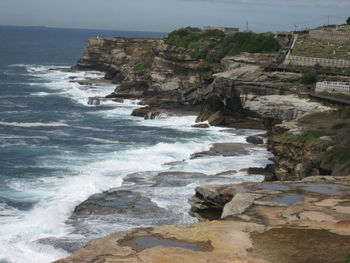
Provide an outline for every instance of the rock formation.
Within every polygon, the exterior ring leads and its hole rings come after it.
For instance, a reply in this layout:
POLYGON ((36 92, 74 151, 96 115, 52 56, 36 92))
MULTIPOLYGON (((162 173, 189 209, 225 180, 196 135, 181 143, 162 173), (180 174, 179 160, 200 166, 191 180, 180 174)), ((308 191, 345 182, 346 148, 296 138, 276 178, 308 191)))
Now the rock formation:
MULTIPOLYGON (((300 182, 278 183, 247 183, 235 185, 204 186, 196 188, 196 196, 191 199, 192 209, 197 216, 198 211, 211 210, 222 211, 216 215, 222 221, 209 221, 198 223, 185 227, 166 226, 136 229, 112 234, 106 237, 92 241, 84 248, 65 259, 57 261, 57 263, 92 262, 180 262, 213 262, 261 263, 265 262, 280 263, 303 263, 312 262, 327 263, 346 262, 350 246, 350 212, 348 198, 349 198, 350 182, 347 177, 343 178, 342 184, 334 183, 334 177, 314 177, 300 182)), ((202 220, 216 218, 198 217, 202 220)))
MULTIPOLYGON (((214 66, 208 66, 203 59, 197 59, 191 56, 192 49, 166 44, 164 40, 150 39, 134 39, 116 38, 114 39, 91 39, 88 43, 83 56, 78 62, 75 69, 82 70, 101 70, 106 72, 105 78, 113 80, 118 86, 115 93, 109 95, 108 98, 141 98, 149 107, 137 110, 133 115, 149 118, 160 114, 173 113, 181 109, 183 114, 192 114, 201 107, 197 120, 199 122, 208 121, 210 125, 218 125, 240 127, 262 128, 261 117, 266 115, 288 120, 301 116, 295 109, 298 105, 276 113, 276 108, 261 100, 257 99, 250 103, 246 103, 247 99, 254 96, 294 94, 300 87, 299 81, 302 74, 286 72, 271 72, 265 71, 265 66, 270 63, 273 56, 264 54, 250 54, 246 53, 236 56, 223 58, 221 69, 214 66)), ((309 108, 299 110, 303 114, 309 112, 309 108)))

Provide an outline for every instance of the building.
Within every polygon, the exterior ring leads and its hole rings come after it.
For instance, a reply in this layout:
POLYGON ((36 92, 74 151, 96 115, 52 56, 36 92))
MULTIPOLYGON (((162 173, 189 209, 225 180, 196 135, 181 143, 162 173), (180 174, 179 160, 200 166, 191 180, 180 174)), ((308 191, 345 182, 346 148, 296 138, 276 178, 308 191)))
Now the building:
POLYGON ((204 32, 210 30, 219 30, 223 32, 227 35, 231 34, 235 34, 235 33, 239 32, 239 28, 223 27, 217 27, 207 26, 202 28, 204 32))

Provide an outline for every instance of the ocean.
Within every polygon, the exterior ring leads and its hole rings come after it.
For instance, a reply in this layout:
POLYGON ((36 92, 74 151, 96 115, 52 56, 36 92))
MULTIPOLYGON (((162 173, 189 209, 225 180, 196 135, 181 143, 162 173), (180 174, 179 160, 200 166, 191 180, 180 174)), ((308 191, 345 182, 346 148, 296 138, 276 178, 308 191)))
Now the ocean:
POLYGON ((247 181, 261 181, 263 176, 248 176, 243 170, 235 174, 223 176, 213 175, 230 170, 239 170, 250 167, 264 167, 268 162, 269 153, 263 147, 252 148, 249 153, 230 157, 207 157, 190 159, 192 153, 209 149, 211 142, 236 142, 245 143, 246 136, 262 132, 250 130, 227 130, 216 127, 205 129, 191 128, 196 116, 176 117, 147 120, 130 115, 133 109, 140 107, 137 101, 128 100, 123 103, 105 102, 97 106, 87 105, 88 97, 107 95, 115 89, 115 85, 109 84, 86 86, 70 81, 79 79, 102 78, 103 74, 99 72, 64 72, 56 68, 68 68, 74 65, 81 55, 86 41, 92 37, 162 37, 164 33, 133 32, 0 26, 0 262, 31 263, 50 262, 68 255, 81 247, 91 240, 113 232, 126 230, 130 228, 169 224, 184 225, 197 221, 188 215, 189 205, 187 200, 194 192, 194 188, 201 184, 236 183, 247 181), (123 213, 100 215, 73 215, 74 208, 90 196, 111 189, 141 199, 149 209, 129 212, 126 206, 123 213), (160 176, 160 172, 170 172, 166 175, 160 176))

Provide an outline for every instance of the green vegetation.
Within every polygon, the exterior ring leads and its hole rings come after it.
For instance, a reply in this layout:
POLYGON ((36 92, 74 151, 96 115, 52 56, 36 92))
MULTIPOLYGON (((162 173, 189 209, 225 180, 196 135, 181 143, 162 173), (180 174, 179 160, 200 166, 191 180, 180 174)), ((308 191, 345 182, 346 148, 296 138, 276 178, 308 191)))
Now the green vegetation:
POLYGON ((153 56, 152 56, 151 52, 146 52, 142 54, 140 58, 140 63, 135 66, 134 69, 135 72, 139 72, 140 73, 145 72, 151 68, 153 60, 153 56))
MULTIPOLYGON (((346 21, 349 26, 350 24, 350 16, 346 21)), ((350 261, 350 260, 349 259, 349 261, 350 261)))
MULTIPOLYGON (((350 263, 350 254, 346 256, 344 260, 339 263, 350 263)), ((349 21, 350 19, 350 18, 348 19, 349 21)))
POLYGON ((280 138, 284 141, 290 142, 295 144, 302 145, 308 147, 315 147, 320 150, 324 149, 332 144, 331 143, 331 142, 323 140, 320 139, 320 137, 327 135, 326 131, 322 129, 318 130, 308 130, 301 134, 296 134, 286 133, 282 134, 280 138))
POLYGON ((350 94, 338 93, 331 93, 324 91, 320 93, 322 95, 329 96, 342 99, 350 100, 350 94))
POLYGON ((324 161, 339 172, 343 173, 345 175, 350 172, 350 107, 344 107, 334 111, 317 113, 303 117, 298 122, 304 132, 300 134, 284 133, 275 137, 284 143, 289 143, 321 152, 324 161))
POLYGON ((350 44, 342 44, 330 43, 324 40, 312 39, 306 35, 304 36, 299 36, 295 46, 293 50, 293 55, 299 56, 312 57, 332 59, 341 59, 350 60, 350 44))
POLYGON ((316 71, 312 69, 309 69, 305 71, 302 76, 301 81, 302 84, 313 84, 317 82, 317 75, 316 71))
POLYGON ((219 63, 223 57, 230 55, 236 55, 242 52, 257 53, 276 52, 280 47, 278 41, 269 35, 249 33, 238 33, 231 35, 225 35, 221 30, 209 30, 201 33, 198 28, 187 27, 172 32, 167 36, 166 43, 180 47, 186 48, 190 48, 193 50, 188 54, 197 59, 205 59, 207 67, 219 63))
POLYGON ((337 118, 341 119, 342 120, 350 120, 350 108, 348 107, 346 108, 340 108, 340 109, 336 111, 336 114, 337 118))
POLYGON ((330 161, 344 162, 345 163, 349 165, 350 165, 350 147, 340 146, 341 147, 336 147, 329 152, 328 151, 327 155, 330 161))

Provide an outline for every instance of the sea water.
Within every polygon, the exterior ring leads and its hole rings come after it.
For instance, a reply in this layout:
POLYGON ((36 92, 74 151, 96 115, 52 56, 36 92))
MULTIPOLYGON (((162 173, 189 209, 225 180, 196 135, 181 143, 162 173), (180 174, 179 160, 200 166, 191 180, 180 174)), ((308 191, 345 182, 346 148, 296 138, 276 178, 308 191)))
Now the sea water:
POLYGON ((194 193, 194 189, 198 184, 234 183, 263 180, 261 176, 249 176, 243 172, 226 176, 213 176, 228 170, 238 170, 252 166, 261 168, 267 164, 269 155, 265 149, 257 147, 245 154, 232 157, 211 157, 190 159, 190 154, 209 149, 212 142, 245 142, 245 137, 258 131, 221 132, 222 128, 197 129, 191 127, 196 116, 160 118, 152 121, 130 116, 133 109, 140 107, 137 101, 127 101, 123 103, 105 102, 98 106, 87 105, 89 96, 103 96, 112 92, 116 86, 111 84, 88 86, 80 85, 70 80, 102 78, 103 74, 99 72, 66 72, 56 69, 72 67, 80 56, 87 39, 98 36, 102 37, 125 36, 160 37, 162 33, 128 32, 38 28, 4 27, 0 29, 0 262, 49 262, 64 257, 93 239, 115 232, 137 227, 167 224, 185 225, 197 221, 188 215, 189 205, 186 200, 194 193), (114 188, 137 192, 150 199, 152 204, 160 209, 156 216, 137 216, 127 213, 119 215, 93 216, 72 216, 75 207, 92 195, 114 188), (206 176, 167 178, 155 185, 155 178, 159 173, 168 171, 202 173, 206 176))

